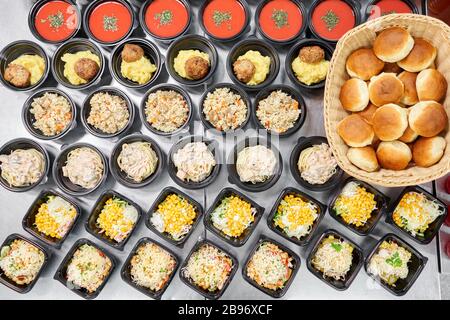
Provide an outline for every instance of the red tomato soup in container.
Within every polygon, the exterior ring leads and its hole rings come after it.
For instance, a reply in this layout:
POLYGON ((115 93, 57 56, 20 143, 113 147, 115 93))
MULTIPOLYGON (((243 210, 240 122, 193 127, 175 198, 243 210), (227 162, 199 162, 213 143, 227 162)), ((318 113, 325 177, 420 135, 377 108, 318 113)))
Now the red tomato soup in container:
POLYGON ((72 37, 79 30, 81 21, 78 8, 70 1, 57 0, 53 1, 38 2, 31 8, 29 19, 29 25, 32 32, 38 39, 48 43, 60 43, 72 37))
POLYGON ((190 12, 188 3, 183 0, 148 0, 142 7, 140 15, 140 20, 142 28, 153 37, 160 40, 172 40, 181 35, 188 29, 190 22, 190 12))
POLYGON ((124 39, 131 33, 133 24, 133 15, 131 7, 124 1, 119 1, 101 1, 93 2, 86 10, 84 21, 84 26, 88 35, 100 44, 109 45, 115 44, 124 39))
POLYGON ((256 12, 257 21, 256 22, 258 30, 264 37, 270 41, 278 43, 288 43, 297 40, 299 35, 303 32, 306 25, 305 20, 305 11, 302 4, 300 2, 291 0, 270 0, 261 2, 256 12))
POLYGON ((368 21, 388 14, 395 13, 418 13, 417 7, 412 3, 407 1, 397 0, 376 0, 371 2, 368 6, 366 12, 368 16, 368 21))
POLYGON ((205 32, 211 37, 218 40, 231 40, 235 39, 241 35, 247 26, 249 20, 247 6, 244 1, 234 0, 206 0, 202 6, 201 11, 201 25, 205 32))
POLYGON ((310 28, 313 34, 318 37, 330 42, 336 42, 348 31, 356 26, 359 22, 359 9, 354 7, 351 1, 337 0, 321 0, 314 3, 310 12, 310 28))

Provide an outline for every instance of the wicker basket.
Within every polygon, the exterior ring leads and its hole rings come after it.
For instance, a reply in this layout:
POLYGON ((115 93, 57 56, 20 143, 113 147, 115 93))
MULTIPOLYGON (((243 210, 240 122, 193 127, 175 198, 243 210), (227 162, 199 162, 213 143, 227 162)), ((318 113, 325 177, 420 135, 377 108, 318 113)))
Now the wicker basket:
MULTIPOLYGON (((445 77, 450 85, 450 27, 442 21, 427 16, 411 14, 392 14, 368 22, 357 27, 348 32, 338 43, 330 64, 324 94, 324 120, 327 138, 339 165, 345 172, 352 176, 367 182, 389 187, 393 187, 422 184, 436 179, 450 172, 450 133, 448 129, 444 135, 447 145, 444 155, 438 163, 428 168, 410 167, 401 171, 396 171, 383 169, 370 173, 362 170, 351 164, 346 155, 348 147, 337 133, 337 125, 348 113, 342 108, 339 98, 340 88, 349 77, 346 72, 345 63, 348 56, 355 50, 362 47, 371 47, 377 33, 389 27, 398 26, 405 28, 415 37, 423 37, 432 43, 438 50, 436 64, 437 68, 445 77)), ((448 92, 443 106, 449 114, 450 105, 450 94, 448 92)))

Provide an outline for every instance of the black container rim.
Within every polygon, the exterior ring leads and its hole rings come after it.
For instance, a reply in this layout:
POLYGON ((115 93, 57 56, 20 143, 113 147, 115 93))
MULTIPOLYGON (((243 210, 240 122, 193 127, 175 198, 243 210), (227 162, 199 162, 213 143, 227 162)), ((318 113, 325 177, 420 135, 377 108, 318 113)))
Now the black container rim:
MULTIPOLYGON (((367 5, 364 11, 364 14, 365 18, 364 22, 369 21, 369 19, 371 15, 371 10, 372 6, 376 6, 376 4, 383 0, 371 0, 367 5)), ((414 14, 419 14, 419 10, 417 6, 413 1, 409 0, 400 0, 409 6, 414 14)))
POLYGON ((70 4, 71 4, 77 15, 77 24, 72 34, 66 38, 62 40, 55 41, 49 40, 41 36, 37 31, 33 22, 38 10, 46 3, 52 0, 39 0, 41 1, 36 1, 32 7, 29 12, 28 19, 28 25, 31 32, 36 39, 45 43, 56 45, 60 44, 74 37, 79 31, 81 29, 82 17, 81 13, 75 2, 72 0, 61 0, 70 4))
POLYGON ((176 136, 185 130, 189 126, 194 114, 192 101, 190 96, 185 89, 178 85, 174 84, 166 83, 162 83, 151 88, 145 93, 141 101, 139 111, 141 121, 148 130, 157 135, 165 137, 171 137, 176 136), (145 112, 146 106, 147 101, 150 94, 155 92, 159 90, 163 91, 167 90, 171 90, 175 91, 181 95, 187 103, 189 110, 188 118, 184 124, 173 132, 168 132, 168 133, 160 131, 155 128, 147 121, 145 112))
POLYGON ((65 195, 55 190, 51 189, 43 189, 38 195, 33 202, 29 207, 25 215, 22 220, 22 226, 24 230, 47 245, 60 249, 62 245, 77 223, 82 213, 80 206, 73 200, 65 195), (76 211, 76 215, 72 223, 65 234, 61 239, 56 239, 52 240, 48 239, 32 225, 28 225, 27 221, 34 213, 32 210, 35 205, 43 198, 48 195, 52 195, 57 196, 70 203, 74 207, 76 211))
MULTIPOLYGON (((31 146, 41 152, 44 157, 45 167, 39 179, 35 182, 29 186, 19 187, 10 186, 1 176, 0 180, 0 184, 9 191, 16 192, 22 192, 29 191, 43 182, 44 178, 47 178, 50 168, 50 159, 48 151, 39 143, 31 139, 27 138, 15 138, 3 144, 0 148, 0 154, 4 154, 4 150, 11 147, 11 150, 15 150, 18 148, 12 148, 13 145, 20 143, 27 144, 31 146)), ((1 166, 0 168, 0 174, 1 172, 1 166)))
POLYGON ((125 92, 121 90, 116 87, 110 86, 103 86, 96 89, 88 94, 85 98, 81 106, 81 110, 80 115, 81 121, 85 129, 91 134, 99 138, 112 138, 116 137, 129 130, 133 124, 135 115, 135 110, 134 105, 132 101, 125 92), (88 109, 91 109, 90 101, 95 94, 102 93, 106 92, 118 96, 125 100, 128 109, 129 115, 128 121, 124 127, 115 133, 111 134, 105 133, 100 133, 101 130, 96 128, 89 124, 87 119, 88 115, 86 113, 88 109))
POLYGON ((144 135, 140 133, 133 133, 135 134, 128 135, 124 137, 116 143, 113 149, 109 158, 109 167, 112 174, 115 179, 121 184, 127 187, 132 188, 140 188, 148 185, 158 178, 161 174, 165 166, 165 154, 156 141, 148 136, 144 135), (118 172, 122 170, 118 166, 116 162, 113 162, 116 154, 120 154, 122 145, 128 142, 135 139, 139 139, 141 141, 149 142, 151 145, 151 147, 155 152, 158 158, 158 163, 156 168, 154 172, 148 177, 141 182, 131 182, 124 179, 118 172))
POLYGON ((5 60, 6 56, 6 52, 15 46, 20 45, 24 45, 35 48, 39 52, 39 56, 43 58, 45 62, 46 67, 44 73, 38 82, 33 85, 23 88, 16 87, 5 80, 3 71, 0 72, 0 80, 5 87, 11 90, 19 92, 29 92, 37 88, 43 84, 48 77, 49 73, 50 73, 51 65, 49 56, 43 48, 38 44, 32 41, 28 40, 18 40, 12 42, 8 44, 1 50, 0 55, 0 60, 5 60))

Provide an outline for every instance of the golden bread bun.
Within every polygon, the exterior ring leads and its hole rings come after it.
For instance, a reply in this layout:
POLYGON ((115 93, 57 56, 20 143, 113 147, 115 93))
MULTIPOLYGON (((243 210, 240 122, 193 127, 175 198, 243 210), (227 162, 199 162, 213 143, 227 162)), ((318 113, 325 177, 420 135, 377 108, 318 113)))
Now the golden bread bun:
POLYGON ((362 111, 368 105, 369 101, 369 94, 366 82, 360 79, 354 78, 347 80, 341 88, 340 95, 340 101, 342 105, 345 110, 353 112, 362 111))
POLYGON ((404 71, 398 75, 398 79, 404 84, 404 92, 403 96, 400 101, 402 104, 410 106, 415 104, 419 102, 418 96, 417 94, 416 85, 417 73, 407 72, 409 71, 404 71))
POLYGON ((373 77, 370 82, 368 87, 370 100, 373 104, 377 106, 381 106, 390 103, 399 103, 404 93, 404 86, 402 82, 397 78, 396 74, 392 73, 381 73, 380 75, 373 77))
POLYGON ((363 147, 372 144, 374 137, 374 132, 371 126, 360 116, 356 114, 353 114, 346 117, 339 122, 337 129, 340 136, 348 146, 353 147, 363 147))
POLYGON ((349 148, 347 153, 347 157, 352 164, 361 169, 367 172, 373 172, 378 170, 379 166, 375 151, 370 145, 365 147, 357 148, 349 148))
POLYGON ((404 133, 403 134, 399 139, 401 141, 405 143, 410 143, 417 139, 419 135, 415 132, 408 126, 404 133))
POLYGON ((418 97, 420 101, 425 101, 432 100, 440 102, 446 96, 447 88, 448 84, 445 78, 438 70, 434 69, 427 69, 420 72, 417 77, 416 82, 416 86, 418 97))
POLYGON ((398 74, 402 72, 403 70, 396 64, 398 63, 385 63, 385 67, 383 68, 382 72, 389 73, 393 73, 398 74))
POLYGON ((444 108, 440 103, 433 101, 421 101, 409 109, 409 125, 413 131, 415 131, 418 135, 426 137, 432 137, 437 135, 446 128, 448 121, 448 117, 444 108))
POLYGON ((422 137, 415 142, 413 146, 413 160, 417 166, 425 167, 429 167, 437 163, 442 157, 444 153, 446 146, 446 141, 443 137, 439 136, 435 136, 430 138, 422 137))
POLYGON ((373 49, 376 56, 383 61, 392 63, 397 62, 407 57, 413 48, 414 44, 414 40, 407 30, 399 27, 392 27, 384 30, 376 37, 373 45, 373 49))
POLYGON ((407 71, 412 72, 419 72, 430 67, 433 63, 437 55, 437 51, 435 47, 429 42, 421 38, 415 38, 415 43, 413 48, 407 57, 397 63, 401 68, 407 71))
POLYGON ((402 142, 398 141, 391 141, 387 142, 381 142, 378 147, 376 152, 377 158, 382 168, 393 170, 404 170, 408 165, 412 158, 412 153, 408 145, 402 142))
POLYGON ((371 48, 362 48, 357 50, 356 50, 347 58, 346 65, 346 69, 350 77, 355 77, 364 80, 368 80, 372 77, 379 74, 384 68, 384 62, 378 59, 371 48))
POLYGON ((402 136, 408 126, 408 117, 407 110, 397 105, 393 104, 387 104, 377 109, 374 114, 372 120, 373 129, 377 137, 382 141, 391 141, 396 140, 402 136))
POLYGON ((371 103, 369 103, 369 105, 362 111, 356 113, 361 116, 368 124, 372 125, 372 122, 373 116, 378 107, 377 107, 371 103))

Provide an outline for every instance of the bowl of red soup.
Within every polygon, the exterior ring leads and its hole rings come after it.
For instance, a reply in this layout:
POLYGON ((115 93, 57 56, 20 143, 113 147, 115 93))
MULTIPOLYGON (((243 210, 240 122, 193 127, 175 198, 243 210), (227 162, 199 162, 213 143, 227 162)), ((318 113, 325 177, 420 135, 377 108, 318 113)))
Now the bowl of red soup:
POLYGON ((413 13, 418 14, 419 12, 417 7, 412 1, 406 0, 374 0, 370 2, 365 11, 366 16, 366 20, 372 20, 382 16, 394 13, 400 14, 403 13, 409 14, 413 13))
POLYGON ((185 0, 147 0, 141 7, 139 15, 140 24, 143 30, 152 37, 163 42, 169 42, 182 35, 188 30, 191 22, 191 11, 189 3, 185 0))
POLYGON ((98 0, 90 3, 90 5, 85 10, 83 18, 83 27, 87 35, 93 40, 102 45, 108 46, 116 44, 128 37, 133 32, 134 16, 132 8, 128 2, 124 0, 98 0))
POLYGON ((256 26, 258 31, 263 37, 272 42, 278 44, 283 44, 290 43, 299 39, 299 37, 305 30, 307 23, 307 16, 306 11, 302 3, 296 0, 265 0, 260 3, 256 11, 256 26))
POLYGON ((230 41, 238 38, 246 31, 250 18, 249 19, 250 12, 248 6, 245 0, 206 0, 201 7, 199 17, 200 15, 200 24, 206 34, 215 40, 220 41, 230 41))
POLYGON ((360 22, 360 14, 359 3, 348 0, 316 0, 312 5, 309 14, 309 27, 312 33, 317 37, 329 42, 335 43, 348 31, 357 26, 360 22))
POLYGON ((58 44, 71 38, 77 33, 81 25, 81 15, 79 9, 72 0, 50 0, 48 1, 37 1, 31 8, 28 18, 29 27, 33 35, 39 40, 46 43, 58 44))

